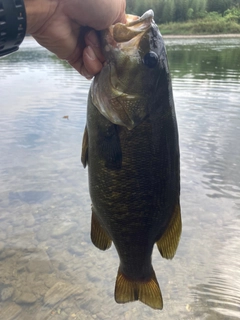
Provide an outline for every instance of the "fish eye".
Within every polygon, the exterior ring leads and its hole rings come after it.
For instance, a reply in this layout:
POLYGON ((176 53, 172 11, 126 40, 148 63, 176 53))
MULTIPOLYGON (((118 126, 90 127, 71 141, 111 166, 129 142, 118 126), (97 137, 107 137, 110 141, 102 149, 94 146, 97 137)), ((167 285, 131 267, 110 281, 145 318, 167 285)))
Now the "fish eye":
POLYGON ((152 51, 149 52, 145 55, 143 59, 143 63, 149 68, 153 68, 157 65, 158 61, 158 57, 156 53, 152 51))

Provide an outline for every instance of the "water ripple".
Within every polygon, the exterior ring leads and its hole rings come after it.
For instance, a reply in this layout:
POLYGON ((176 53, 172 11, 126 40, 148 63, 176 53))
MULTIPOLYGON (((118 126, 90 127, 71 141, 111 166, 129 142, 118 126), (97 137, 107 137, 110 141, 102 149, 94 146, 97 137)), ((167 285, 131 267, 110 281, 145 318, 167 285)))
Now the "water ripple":
MULTIPOLYGON (((215 266, 206 284, 200 284, 193 288, 198 299, 214 313, 228 316, 228 319, 239 318, 240 314, 240 258, 237 253, 239 249, 239 237, 233 236, 227 239, 227 241, 220 250, 216 251, 213 257, 213 261, 215 266), (232 258, 234 255, 234 261, 232 258)), ((227 230, 233 234, 240 235, 240 230, 239 221, 236 221, 236 224, 227 226, 227 230)))
MULTIPOLYGON (((27 37, 18 53, 0 60, 1 75, 0 162, 0 269, 1 273, 0 286, 1 296, 3 286, 11 286, 15 291, 13 297, 6 301, 0 301, 0 307, 7 315, 10 309, 17 313, 21 312, 21 319, 29 318, 29 312, 34 312, 40 320, 50 315, 68 318, 76 315, 82 319, 100 318, 105 319, 156 319, 156 312, 139 303, 116 305, 113 299, 113 290, 117 269, 117 254, 115 249, 103 253, 95 249, 89 242, 91 206, 87 184, 87 172, 80 163, 81 142, 86 119, 87 96, 90 83, 65 63, 61 62, 31 39, 27 37), (38 301, 33 305, 21 304, 21 291, 32 294, 38 301), (48 306, 49 291, 65 299, 52 307, 48 306), (74 296, 76 285, 81 292, 74 296), (63 282, 68 284, 65 291, 63 282)), ((162 261, 156 249, 152 257, 164 297, 164 309, 159 316, 163 319, 226 320, 240 319, 240 265, 239 250, 240 228, 240 110, 239 106, 240 82, 240 39, 175 39, 166 41, 173 81, 173 88, 179 127, 181 154, 181 176, 183 232, 179 248, 173 261, 162 261)))

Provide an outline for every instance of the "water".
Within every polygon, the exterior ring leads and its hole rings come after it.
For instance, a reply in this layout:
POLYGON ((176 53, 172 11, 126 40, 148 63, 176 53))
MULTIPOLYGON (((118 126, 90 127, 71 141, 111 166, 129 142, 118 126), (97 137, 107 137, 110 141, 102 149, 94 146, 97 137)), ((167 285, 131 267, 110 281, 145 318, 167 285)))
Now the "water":
POLYGON ((240 319, 240 140, 240 39, 166 39, 179 127, 181 155, 181 196, 183 231, 177 254, 171 262, 163 260, 155 248, 153 255, 153 264, 163 295, 164 311, 155 311, 139 302, 122 305, 115 304, 113 297, 118 258, 114 247, 103 253, 92 245, 89 237, 90 227, 90 203, 87 181, 87 172, 80 163, 81 143, 86 117, 86 103, 89 83, 66 64, 57 60, 53 55, 37 45, 31 38, 27 38, 18 53, 0 60, 0 104, 1 108, 0 129, 0 320, 18 319, 22 320, 65 319, 205 319, 209 320, 240 319))

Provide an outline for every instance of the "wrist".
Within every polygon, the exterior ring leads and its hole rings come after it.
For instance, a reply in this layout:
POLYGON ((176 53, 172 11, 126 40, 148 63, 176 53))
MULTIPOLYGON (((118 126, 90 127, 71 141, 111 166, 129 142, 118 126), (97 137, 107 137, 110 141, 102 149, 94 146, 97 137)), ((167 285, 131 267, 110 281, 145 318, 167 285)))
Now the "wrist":
POLYGON ((38 31, 55 11, 58 4, 58 0, 24 0, 25 7, 27 19, 27 31, 25 31, 29 34, 33 34, 38 31))
POLYGON ((23 0, 19 0, 16 2, 12 0, 0 0, 0 57, 11 53, 18 50, 19 46, 23 40, 25 35, 26 29, 26 17, 25 8, 23 2, 23 0))

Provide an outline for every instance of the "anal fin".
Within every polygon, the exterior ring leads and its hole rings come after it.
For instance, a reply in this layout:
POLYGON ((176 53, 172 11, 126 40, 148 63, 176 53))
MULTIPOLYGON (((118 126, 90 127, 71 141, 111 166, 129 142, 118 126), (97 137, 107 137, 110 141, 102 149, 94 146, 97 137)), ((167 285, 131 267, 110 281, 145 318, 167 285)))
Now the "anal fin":
POLYGON ((150 280, 144 281, 133 281, 127 278, 119 271, 117 276, 115 288, 115 301, 118 303, 125 303, 138 300, 145 304, 154 309, 163 309, 163 302, 161 293, 160 288, 155 275, 155 273, 152 269, 152 276, 150 280))
POLYGON ((179 242, 181 234, 182 229, 181 214, 180 204, 178 202, 174 209, 174 212, 168 226, 166 230, 162 236, 157 242, 157 246, 159 251, 162 256, 163 257, 167 259, 172 259, 174 256, 176 252, 179 242))
POLYGON ((91 238, 92 242, 95 246, 101 250, 105 250, 111 247, 112 241, 105 231, 102 227, 95 215, 94 211, 92 210, 91 230, 91 238))

